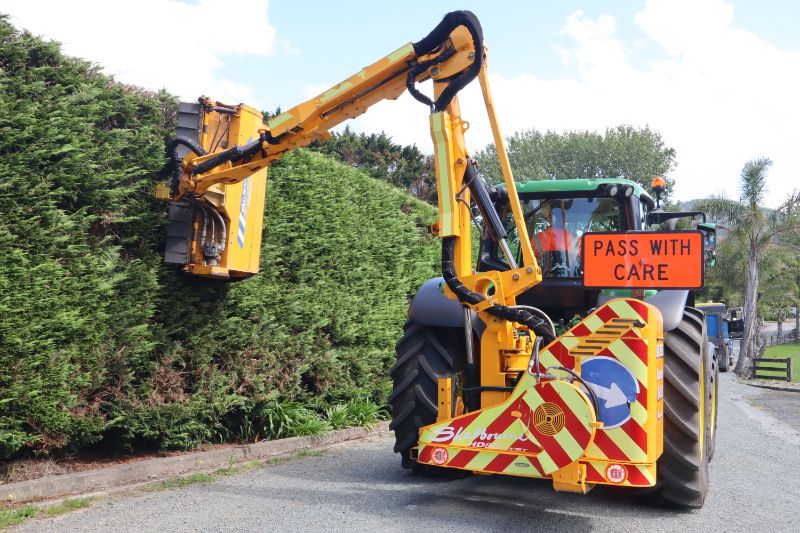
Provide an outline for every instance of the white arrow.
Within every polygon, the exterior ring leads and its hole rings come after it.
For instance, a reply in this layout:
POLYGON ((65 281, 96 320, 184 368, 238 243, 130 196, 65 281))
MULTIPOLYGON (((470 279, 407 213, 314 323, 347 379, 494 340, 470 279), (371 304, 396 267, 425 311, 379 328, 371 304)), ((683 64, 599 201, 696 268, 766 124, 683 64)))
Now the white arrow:
POLYGON ((621 390, 616 383, 612 383, 610 389, 597 384, 587 381, 587 383, 599 398, 605 399, 605 407, 610 408, 625 404, 628 402, 627 396, 621 390))

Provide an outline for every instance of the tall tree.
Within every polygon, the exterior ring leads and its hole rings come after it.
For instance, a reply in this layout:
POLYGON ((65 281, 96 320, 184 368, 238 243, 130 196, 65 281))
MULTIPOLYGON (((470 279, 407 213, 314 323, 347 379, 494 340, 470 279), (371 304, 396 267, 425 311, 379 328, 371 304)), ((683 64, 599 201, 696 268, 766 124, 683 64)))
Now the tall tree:
POLYGON ((746 278, 748 266, 747 246, 742 240, 741 236, 722 231, 718 229, 718 242, 716 250, 716 266, 706 271, 705 284, 703 289, 699 292, 698 296, 701 300, 710 301, 723 301, 729 306, 742 305, 745 293, 745 287, 742 281, 746 278))
POLYGON ((800 268, 796 267, 800 264, 800 232, 789 236, 784 244, 794 252, 794 262, 791 268, 789 269, 794 278, 794 290, 791 295, 791 305, 794 309, 794 321, 795 341, 800 341, 800 268))
POLYGON ((767 171, 773 162, 767 158, 759 158, 747 162, 742 169, 740 176, 740 197, 738 201, 721 197, 717 197, 699 202, 697 208, 704 211, 734 236, 746 244, 748 252, 748 266, 747 275, 744 281, 745 291, 743 306, 744 312, 744 329, 740 345, 740 353, 735 370, 741 376, 748 376, 751 369, 751 361, 755 354, 757 334, 757 302, 759 291, 759 269, 763 257, 767 249, 772 246, 784 246, 800 232, 800 193, 792 193, 776 210, 768 211, 762 206, 766 191, 767 171))
POLYGON ((775 317, 778 323, 778 335, 783 333, 782 323, 789 315, 788 309, 795 304, 799 289, 798 284, 799 278, 796 266, 800 260, 800 254, 788 246, 772 246, 766 250, 760 269, 760 276, 761 280, 759 292, 758 311, 761 316, 768 314, 775 317))
MULTIPOLYGON (((629 125, 619 125, 602 133, 586 131, 571 131, 563 133, 548 131, 543 133, 534 129, 518 132, 507 138, 510 162, 517 180, 567 179, 574 178, 626 178, 637 182, 648 188, 654 175, 665 175, 675 167, 676 150, 665 145, 659 133, 647 127, 635 128, 629 125)), ((500 183, 502 179, 494 145, 490 145, 475 154, 481 170, 489 183, 500 183)), ((668 179, 668 191, 673 183, 668 179)))

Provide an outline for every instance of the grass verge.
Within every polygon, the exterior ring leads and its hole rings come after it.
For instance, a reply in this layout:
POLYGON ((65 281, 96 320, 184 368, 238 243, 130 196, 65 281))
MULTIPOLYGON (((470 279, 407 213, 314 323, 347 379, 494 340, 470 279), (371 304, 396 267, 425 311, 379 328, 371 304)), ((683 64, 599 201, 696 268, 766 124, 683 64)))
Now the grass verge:
POLYGON ((60 515, 78 509, 90 506, 90 499, 86 498, 77 498, 75 499, 67 499, 60 503, 54 506, 44 507, 38 507, 31 505, 5 509, 0 509, 0 530, 19 524, 28 519, 36 517, 47 517, 60 515))
POLYGON ((225 477, 243 474, 253 470, 282 464, 296 458, 315 457, 323 456, 324 452, 319 450, 303 449, 290 454, 273 457, 263 461, 258 460, 254 460, 247 463, 239 464, 232 463, 226 467, 220 468, 210 473, 200 473, 194 474, 184 477, 169 479, 159 483, 145 487, 144 491, 155 491, 170 490, 185 487, 190 485, 211 483, 225 477))
MULTIPOLYGON (((800 382, 800 344, 794 343, 792 344, 786 344, 767 347, 764 354, 764 359, 780 359, 791 358, 793 370, 793 382, 800 382)), ((781 377, 782 372, 772 372, 764 370, 760 370, 758 374, 766 377, 774 375, 777 378, 781 377)))

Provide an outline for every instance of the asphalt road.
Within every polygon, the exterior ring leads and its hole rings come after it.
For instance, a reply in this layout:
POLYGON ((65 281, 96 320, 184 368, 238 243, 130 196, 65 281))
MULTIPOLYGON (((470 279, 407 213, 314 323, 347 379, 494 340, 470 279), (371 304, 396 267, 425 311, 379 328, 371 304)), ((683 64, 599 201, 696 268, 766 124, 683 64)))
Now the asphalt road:
MULTIPOLYGON (((331 448, 318 457, 306 457, 227 478, 211 484, 197 484, 170 491, 104 498, 93 502, 90 508, 46 520, 29 521, 17 529, 21 531, 349 531, 568 531, 800 531, 800 432, 755 406, 764 391, 736 383, 728 373, 721 378, 719 431, 716 455, 711 466, 711 491, 703 509, 694 511, 671 510, 647 505, 626 490, 600 487, 585 496, 555 493, 547 481, 495 476, 475 476, 460 480, 438 480, 418 477, 400 469, 398 459, 391 451, 393 436, 389 435, 331 448)), ((780 394, 768 401, 781 401, 780 394)))

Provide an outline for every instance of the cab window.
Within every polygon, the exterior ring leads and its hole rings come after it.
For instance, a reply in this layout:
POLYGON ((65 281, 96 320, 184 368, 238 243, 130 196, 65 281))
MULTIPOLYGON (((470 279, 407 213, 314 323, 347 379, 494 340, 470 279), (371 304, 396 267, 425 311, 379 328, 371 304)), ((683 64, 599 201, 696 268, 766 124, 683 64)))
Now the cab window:
MULTIPOLYGON (((549 278, 577 278, 582 276, 582 264, 580 256, 581 237, 585 232, 621 231, 621 212, 618 200, 611 198, 550 198, 528 199, 522 198, 522 204, 524 217, 534 253, 543 271, 543 276, 549 278)), ((519 264, 521 260, 520 241, 510 211, 506 210, 504 217, 509 235, 507 241, 519 264)), ((498 258, 503 260, 502 255, 498 254, 498 258)))

